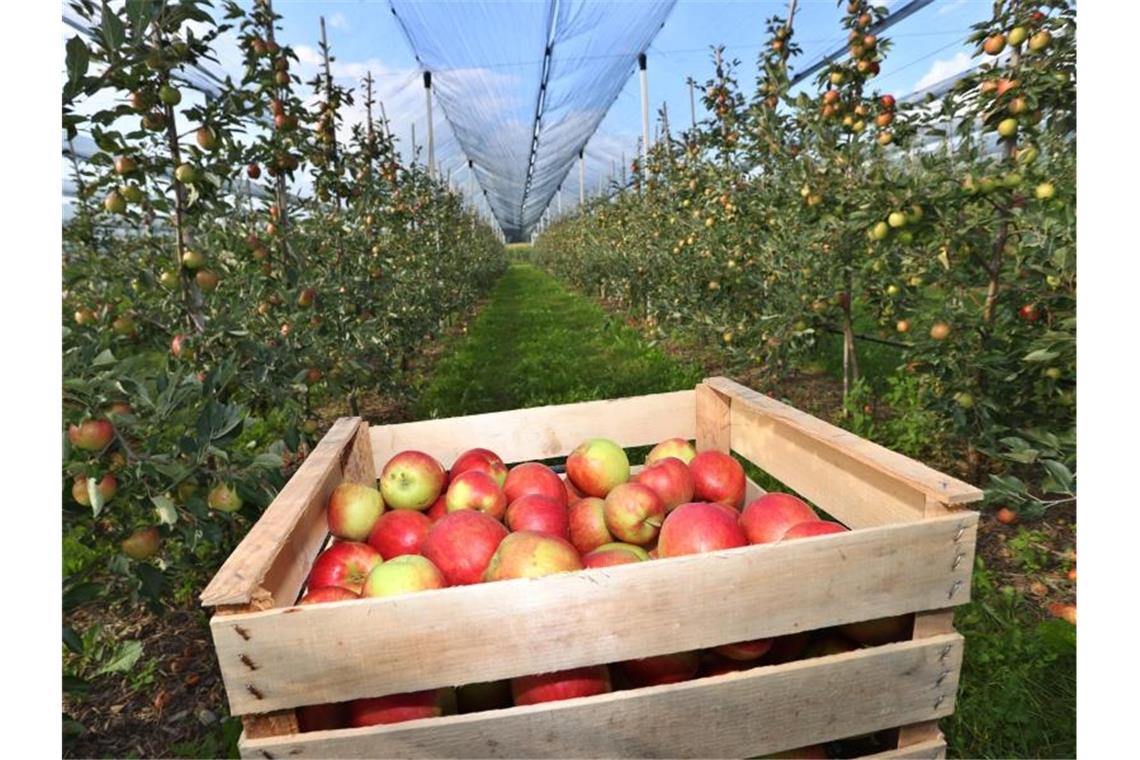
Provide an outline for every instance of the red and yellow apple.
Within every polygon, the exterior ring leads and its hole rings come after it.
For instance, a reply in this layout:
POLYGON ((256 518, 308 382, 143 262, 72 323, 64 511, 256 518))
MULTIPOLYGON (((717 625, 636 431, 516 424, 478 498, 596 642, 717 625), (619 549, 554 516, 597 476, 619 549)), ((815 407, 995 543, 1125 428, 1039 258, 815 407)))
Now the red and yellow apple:
POLYGON ((448 512, 467 510, 474 510, 482 512, 496 519, 502 519, 508 506, 507 497, 493 476, 479 470, 470 469, 453 476, 446 493, 446 500, 448 512))
POLYGON ((379 552, 384 561, 401 555, 420 554, 424 543, 432 526, 431 515, 412 510, 392 510, 381 515, 374 525, 367 538, 367 543, 379 552))
POLYGON ((466 585, 481 582, 488 565, 503 539, 508 536, 508 530, 502 523, 483 513, 471 509, 446 514, 431 527, 421 551, 443 574, 449 586, 466 585))
POLYGON ((604 501, 596 497, 585 497, 572 503, 568 511, 568 520, 569 540, 580 553, 584 555, 605 544, 613 542, 614 538, 606 526, 604 511, 604 501))
POLYGON ((743 505, 746 485, 745 473, 739 462, 729 455, 719 451, 711 450, 698 453, 689 464, 694 486, 694 498, 699 501, 720 502, 738 509, 743 505))
POLYGON ((508 473, 508 469, 501 458, 493 452, 484 448, 475 448, 464 452, 455 460, 450 469, 450 476, 454 478, 461 473, 472 470, 483 472, 492 477, 501 489, 504 485, 508 473))
POLYGON ((650 544, 657 536, 665 516, 664 504, 658 495, 649 487, 636 483, 623 483, 612 489, 606 497, 604 503, 604 514, 606 527, 613 536, 622 542, 645 546, 650 544))
POLYGON ((394 509, 411 509, 423 511, 430 507, 443 490, 446 476, 446 472, 440 463, 428 454, 418 451, 410 450, 398 453, 385 464, 380 477, 380 490, 385 504, 394 509))
POLYGON ((568 541, 570 537, 569 532, 569 516, 567 508, 557 501, 537 494, 529 494, 521 497, 510 504, 506 511, 505 518, 506 524, 511 531, 530 531, 544 533, 558 537, 568 541))
POLYGON ((389 724, 425 718, 437 717, 443 714, 444 689, 432 689, 422 691, 389 695, 381 697, 355 700, 348 703, 348 726, 355 727, 389 724))
POLYGON ((520 706, 596 695, 610 692, 612 688, 610 675, 606 665, 596 665, 543 674, 523 676, 511 679, 511 689, 515 704, 520 706))
POLYGON ((662 685, 690 680, 695 677, 700 667, 700 656, 698 652, 689 651, 629 660, 618 663, 618 667, 630 685, 635 688, 662 685))
POLYGON ((88 451, 99 451, 106 447, 114 437, 114 429, 112 423, 105 419, 90 419, 82 422, 78 425, 69 425, 68 435, 70 443, 77 448, 88 451))
POLYGON ((376 488, 361 484, 346 481, 339 484, 334 490, 329 500, 327 511, 327 519, 330 532, 338 538, 353 541, 365 541, 385 508, 380 493, 376 488))
POLYGON ((345 588, 338 586, 328 586, 309 590, 307 594, 298 601, 298 605, 304 605, 347 600, 360 599, 359 595, 345 588))
POLYGON ((315 589, 331 586, 339 586, 359 594, 367 578, 374 568, 382 563, 382 559, 378 552, 366 543, 343 541, 334 544, 319 555, 314 563, 308 579, 308 588, 315 589))
POLYGON ((361 591, 362 597, 384 597, 442 588, 447 585, 442 572, 428 559, 420 555, 400 555, 375 567, 368 576, 361 591))
POLYGON ((650 554, 640 546, 618 542, 614 542, 601 545, 582 557, 584 568, 608 567, 617 565, 633 563, 650 560, 650 554))
POLYGON ((603 498, 617 486, 627 482, 630 477, 630 465, 626 452, 616 443, 606 438, 594 438, 581 443, 569 456, 566 461, 566 474, 571 483, 585 495, 603 498))
POLYGON ((662 526, 657 548, 660 557, 664 558, 729 549, 747 545, 747 537, 739 525, 736 512, 722 504, 701 502, 680 505, 667 516, 662 526))
POLYGON ((535 462, 527 462, 515 466, 508 473, 503 489, 507 497, 508 504, 525 495, 536 494, 548 497, 567 504, 567 492, 558 475, 545 465, 535 462))
POLYGON ((489 582, 519 578, 535 578, 582 569, 581 557, 568 541, 548 534, 529 531, 512 532, 502 540, 486 568, 484 580, 489 582))
POLYGON ((783 541, 849 531, 848 528, 838 523, 820 520, 817 517, 817 520, 800 523, 788 529, 780 540, 783 541))
POLYGON ((741 514, 740 524, 751 544, 773 543, 779 540, 792 527, 798 524, 818 520, 818 516, 810 506, 793 495, 773 492, 765 494, 749 503, 741 514))
POLYGON ((697 454, 696 448, 687 440, 680 438, 670 438, 659 443, 650 451, 645 460, 645 465, 650 465, 657 461, 665 458, 674 457, 689 465, 697 454))
POLYGON ((737 661, 748 662, 761 659, 771 651, 775 640, 770 638, 736 642, 715 647, 713 651, 720 656, 737 661))
POLYGON ((632 482, 639 483, 652 489, 661 498, 667 514, 681 504, 691 502, 694 496, 694 486, 692 476, 684 462, 675 457, 665 457, 647 466, 632 477, 632 482))

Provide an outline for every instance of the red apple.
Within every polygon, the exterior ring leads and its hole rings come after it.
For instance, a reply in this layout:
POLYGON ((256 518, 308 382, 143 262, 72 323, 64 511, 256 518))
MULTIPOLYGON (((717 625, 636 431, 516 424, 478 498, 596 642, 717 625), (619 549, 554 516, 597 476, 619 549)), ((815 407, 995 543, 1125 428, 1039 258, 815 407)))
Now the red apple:
POLYGON ((585 554, 592 551, 602 545, 613 542, 614 538, 606 526, 604 514, 604 501, 596 497, 585 497, 572 503, 568 511, 568 525, 570 541, 580 553, 585 554))
POLYGON ((745 662, 759 660, 771 651, 774 643, 774 639, 767 638, 748 641, 736 642, 715 647, 712 651, 721 656, 732 660, 745 662))
POLYGON ((566 506, 567 500, 566 491, 558 475, 545 465, 535 462, 528 462, 517 465, 509 471, 503 489, 507 497, 508 504, 527 494, 539 494, 560 501, 566 506))
POLYGON ((506 511, 505 521, 510 531, 531 531, 549 534, 566 540, 570 540, 569 527, 569 516, 567 508, 555 500, 536 494, 529 494, 521 497, 510 504, 506 511))
POLYGON ((471 469, 454 475, 446 493, 446 500, 448 512, 467 510, 474 510, 482 512, 496 519, 502 519, 508 505, 506 496, 494 477, 482 471, 471 469))
POLYGON ((694 485, 694 498, 700 501, 721 502, 738 509, 743 505, 746 483, 743 467, 731 456, 718 450, 699 452, 689 465, 694 485))
POLYGON ((446 587, 446 581, 441 571, 428 559, 419 555, 401 555, 379 565, 372 570, 365 582, 361 593, 362 597, 379 597, 392 596, 446 587))
POLYGON ((606 527, 614 537, 623 542, 641 545, 648 545, 656 538, 665 515, 665 507, 659 496, 649 487, 636 483, 625 483, 617 486, 607 495, 604 504, 604 512, 606 527))
POLYGON ((650 554, 641 547, 625 543, 615 542, 601 545, 583 557, 583 564, 585 568, 594 568, 633 563, 650 560, 650 554))
POLYGON ((348 706, 346 702, 297 707, 297 723, 301 732, 306 732, 339 729, 348 725, 348 706))
POLYGON ((522 531, 509 534, 499 545, 488 565, 484 577, 484 581, 495 581, 519 578, 536 578, 558 573, 579 570, 583 568, 579 554, 569 542, 555 536, 531 531, 522 531))
POLYGON ((716 504, 704 503, 688 503, 678 507, 667 516, 662 526, 657 548, 660 557, 664 558, 723 550, 747 545, 747 538, 738 523, 735 511, 716 504))
POLYGON ((494 478, 498 486, 502 488, 506 480, 508 469, 501 458, 492 451, 482 448, 474 448, 459 455, 450 468, 450 474, 452 478, 463 472, 471 470, 478 470, 494 478))
POLYGON ((788 529, 780 540, 783 541, 849 531, 846 527, 838 523, 816 519, 808 522, 800 523, 788 529))
POLYGON ((813 509, 803 501, 792 495, 783 493, 767 493, 749 503, 745 508, 740 518, 740 524, 751 544, 771 543, 779 540, 792 527, 801 523, 820 520, 813 509))
POLYGON ((606 665, 595 665, 550 673, 517 677, 511 680, 511 688, 515 704, 520 706, 596 695, 610 692, 612 688, 609 671, 606 665))
POLYGON ((568 505, 572 505, 582 498, 585 498, 586 495, 580 492, 564 474, 560 479, 562 480, 563 486, 566 491, 568 505))
POLYGON ((82 422, 78 425, 69 425, 68 435, 70 443, 77 448, 88 451, 99 451, 106 447, 114 437, 114 427, 107 419, 91 419, 82 422))
POLYGON ((403 451, 391 458, 383 468, 380 478, 380 488, 385 504, 394 509, 406 509, 425 510, 433 503, 443 490, 446 472, 440 463, 428 454, 418 451, 403 451))
POLYGON ((347 481, 339 484, 334 490, 328 503, 327 518, 330 532, 338 538, 353 541, 365 541, 384 509, 384 504, 379 491, 373 487, 347 481))
POLYGON ((384 561, 403 555, 420 554, 425 540, 432 525, 431 515, 411 510, 393 510, 381 515, 373 527, 367 539, 367 543, 379 552, 384 561))
POLYGON ((308 586, 314 589, 332 586, 339 586, 359 594, 367 578, 374 568, 382 562, 381 555, 374 549, 363 542, 337 542, 318 556, 309 575, 308 586))
POLYGON ((124 554, 135 560, 145 560, 157 553, 161 543, 161 536, 158 527, 153 526, 137 530, 121 543, 121 548, 124 554))
POLYGON ((338 586, 329 586, 320 588, 311 589, 296 604, 303 605, 357 599, 361 598, 358 594, 345 588, 338 586))
POLYGON ((355 727, 396 723, 405 721, 439 716, 443 714, 442 705, 445 689, 431 689, 417 692, 390 695, 382 697, 355 700, 348 703, 348 726, 355 727))
POLYGON ((443 574, 449 585, 466 585, 480 582, 493 555, 508 532, 504 524, 485 514, 470 509, 445 515, 433 525, 423 545, 422 554, 434 563, 443 574))
POLYGON ((684 462, 674 456, 657 460, 643 469, 633 476, 632 481, 649 487, 661 498, 667 514, 681 504, 693 501, 694 487, 692 476, 684 462))
POLYGON ((448 514, 446 498, 446 493, 442 493, 425 513, 429 520, 432 524, 436 523, 439 519, 448 514))
POLYGON ((630 477, 630 464, 625 451, 613 441, 603 438, 594 438, 581 443, 569 456, 566 461, 566 473, 569 480, 585 495, 603 498, 615 487, 628 481, 630 477))
POLYGON ((654 686, 690 680, 695 677, 700 667, 700 656, 698 652, 690 651, 630 660, 618 663, 619 668, 633 688, 654 686))
POLYGON ((708 657, 702 664, 700 672, 700 677, 706 677, 723 675, 727 673, 736 672, 750 669, 757 665, 751 662, 732 660, 715 654, 708 657))
POLYGON ((843 635, 861 644, 875 646, 911 639, 915 619, 911 613, 897 616, 875 619, 842 625, 839 629, 843 635))
POLYGON ((664 458, 673 457, 681 460, 684 464, 689 465, 697 454, 696 450, 692 443, 682 438, 671 438, 657 444, 649 453, 645 460, 645 464, 649 465, 664 458))
POLYGON ((461 714, 508 708, 514 704, 509 680, 485 682, 464 685, 456 688, 457 712, 461 714))

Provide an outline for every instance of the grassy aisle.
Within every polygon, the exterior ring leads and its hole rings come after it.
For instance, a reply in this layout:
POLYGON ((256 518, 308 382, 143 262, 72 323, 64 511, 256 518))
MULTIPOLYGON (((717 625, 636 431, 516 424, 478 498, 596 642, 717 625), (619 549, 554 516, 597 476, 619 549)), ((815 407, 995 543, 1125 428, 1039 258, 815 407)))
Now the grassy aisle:
POLYGON ((417 417, 461 415, 514 408, 661 392, 693 387, 701 378, 699 368, 680 364, 644 341, 635 332, 585 298, 569 292, 552 277, 531 266, 517 263, 504 275, 490 296, 490 300, 467 334, 439 364, 417 405, 417 417))

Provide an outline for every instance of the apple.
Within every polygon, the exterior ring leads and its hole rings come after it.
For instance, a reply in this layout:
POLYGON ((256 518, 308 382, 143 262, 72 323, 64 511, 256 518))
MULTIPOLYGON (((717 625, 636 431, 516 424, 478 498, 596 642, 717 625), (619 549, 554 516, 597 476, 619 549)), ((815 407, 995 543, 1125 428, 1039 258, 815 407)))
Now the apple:
POLYGON ((931 339, 940 341, 945 339, 950 335, 951 329, 947 323, 942 322, 938 322, 931 326, 930 333, 931 339))
POLYGON ((870 236, 873 240, 880 241, 884 239, 888 236, 890 230, 889 226, 886 222, 880 221, 873 226, 870 231, 870 236))
MULTIPOLYGON (((75 501, 84 506, 90 506, 91 502, 87 484, 87 479, 78 475, 73 481, 72 494, 75 501)), ((108 473, 98 482, 96 487, 105 502, 109 501, 117 491, 117 481, 113 474, 108 473)))
POLYGON ((913 613, 896 616, 876 619, 846 624, 839 627, 841 633, 854 641, 864 645, 876 646, 909 639, 912 634, 914 622, 913 613))
POLYGON ((196 270, 205 266, 206 262, 206 257, 198 251, 191 250, 187 250, 183 253, 181 261, 184 267, 191 270, 196 270))
POLYGON ((651 558, 651 554, 642 547, 626 543, 614 542, 601 545, 582 557, 583 566, 588 569, 647 561, 651 558))
POLYGON ((905 213, 898 211, 889 213, 887 221, 890 228, 899 228, 905 225, 908 221, 905 213))
POLYGON ((761 639, 731 643, 715 647, 713 651, 717 654, 731 660, 745 662, 749 662, 761 659, 772 650, 775 639, 766 638, 761 639))
POLYGON ((511 679, 510 685, 515 705, 520 706, 596 695, 610 692, 612 688, 610 675, 606 665, 594 665, 549 673, 523 676, 511 679))
POLYGON ((297 707, 296 712, 299 731, 306 732, 339 729, 348 725, 348 704, 341 702, 297 707))
POLYGON ((385 597, 441 588, 447 585, 443 574, 431 561, 420 555, 401 555, 374 567, 364 583, 361 593, 362 597, 385 597))
POLYGON ((998 134, 1003 138, 1010 138, 1016 135, 1018 128, 1018 123, 1017 118, 1009 117, 999 122, 997 128, 998 134))
POLYGON ((880 103, 883 108, 887 110, 894 110, 896 103, 895 96, 887 94, 880 97, 880 103))
POLYGON ((650 487, 637 483, 625 483, 617 486, 606 496, 603 509, 606 526, 613 536, 623 542, 641 545, 649 544, 656 538, 665 516, 665 507, 660 497, 650 487))
POLYGON ((1048 46, 1052 40, 1051 32, 1043 30, 1033 34, 1029 41, 1029 49, 1034 52, 1039 52, 1048 46))
POLYGON ((261 171, 259 165, 255 163, 252 163, 247 166, 246 172, 248 177, 254 180, 259 179, 261 175, 261 171))
POLYGON ((353 482, 342 482, 334 490, 329 500, 326 514, 330 532, 338 538, 351 541, 365 541, 384 510, 384 504, 380 494, 376 488, 353 482))
POLYGON ((376 550, 364 543, 348 541, 334 543, 316 558, 308 578, 308 588, 314 589, 332 586, 340 586, 360 595, 365 582, 374 568, 382 563, 382 558, 376 550))
POLYGON ((203 150, 212 151, 218 147, 219 141, 217 134, 212 128, 204 126, 198 129, 196 133, 196 140, 198 144, 203 150))
POLYGON ((217 289, 220 282, 220 278, 218 274, 210 270, 202 270, 196 271, 195 280, 200 289, 206 292, 212 292, 217 289))
POLYGON ((657 550, 660 557, 664 558, 722 550, 748 545, 747 536, 738 521, 738 515, 732 508, 720 503, 695 502, 679 506, 665 518, 658 541, 657 550))
POLYGON ((568 525, 569 539, 578 551, 584 555, 605 544, 612 542, 614 538, 606 526, 604 512, 604 501, 596 497, 585 497, 571 504, 568 511, 568 525))
POLYGON ((509 532, 502 523, 483 513, 471 510, 465 510, 445 515, 432 526, 423 545, 422 554, 440 569, 449 585, 466 585, 480 582, 492 557, 509 532))
POLYGON ((820 744, 815 744, 782 751, 764 756, 776 760, 826 760, 829 756, 828 752, 825 746, 820 744))
POLYGON ((694 485, 694 498, 699 501, 721 502, 738 509, 743 505, 746 485, 746 480, 743 468, 732 456, 719 451, 706 451, 698 453, 689 466, 694 485))
POLYGON ((581 443, 569 456, 566 461, 566 471, 568 479, 585 495, 603 498, 617 486, 627 482, 630 476, 630 464, 625 451, 613 441, 603 438, 594 438, 581 443))
POLYGON ((903 319, 898 321, 896 325, 896 330, 900 333, 904 333, 908 332, 910 328, 910 324, 908 320, 903 319))
POLYGON ((400 555, 420 554, 433 522, 428 514, 412 510, 393 510, 381 514, 374 524, 365 541, 380 554, 383 560, 389 560, 400 555))
POLYGON ((299 292, 297 303, 301 308, 309 308, 314 304, 316 297, 316 291, 312 288, 304 288, 299 292))
POLYGON ((197 173, 195 167, 189 164, 183 163, 178 166, 175 171, 175 178, 179 183, 190 184, 194 183, 197 177, 197 173))
POLYGON ((182 96, 180 91, 176 88, 168 84, 165 84, 160 87, 158 95, 162 103, 166 105, 173 106, 177 105, 181 102, 182 96))
POLYGON ((1050 182, 1042 182, 1035 187, 1035 198, 1039 200, 1049 200, 1053 198, 1055 194, 1055 186, 1050 182))
POLYGON ((995 517, 999 523, 1006 525, 1014 525, 1020 520, 1017 512, 1006 507, 1002 507, 995 512, 995 517))
POLYGON ((617 663, 618 668, 632 687, 636 688, 662 685, 690 680, 695 677, 700 667, 700 656, 698 652, 690 651, 629 660, 617 663))
POLYGON ((477 510, 497 519, 502 519, 508 507, 506 495, 493 476, 477 469, 469 469, 454 476, 446 492, 446 500, 448 513, 464 510, 477 510))
POLYGON ((779 493, 769 493, 761 496, 747 505, 740 517, 740 523, 750 544, 776 543, 792 527, 798 524, 820 519, 808 504, 791 494, 779 493))
POLYGON ((128 175, 134 173, 138 168, 137 162, 129 156, 117 156, 114 161, 114 169, 117 175, 128 175))
POLYGON ((577 550, 567 541, 558 537, 533 531, 521 531, 509 534, 502 540, 487 566, 484 576, 484 581, 495 581, 519 578, 536 578, 558 573, 580 570, 583 566, 577 550))
MULTIPOLYGON (((585 494, 581 493, 564 474, 560 479, 562 480, 563 486, 566 492, 567 500, 567 505, 572 505, 582 498, 587 498, 585 494)), ((587 497, 591 499, 596 497, 587 497)))
POLYGON ((442 491, 446 472, 440 463, 428 454, 413 450, 407 450, 396 454, 385 464, 380 477, 381 484, 380 488, 384 503, 394 509, 412 509, 422 511, 428 508, 438 497, 442 491))
POLYGON ((688 467, 683 461, 675 457, 667 457, 655 461, 633 476, 632 482, 647 486, 657 494, 664 504, 666 513, 683 503, 691 502, 695 493, 693 479, 688 467))
POLYGON ((506 524, 511 531, 531 531, 549 534, 570 541, 568 509, 558 501, 536 494, 527 494, 512 502, 506 510, 505 519, 506 524))
MULTIPOLYGON (((446 492, 443 492, 425 513, 429 520, 433 524, 448 513, 446 497, 446 492)), ((399 510, 403 512, 408 510, 399 510)))
POLYGON ((311 589, 298 601, 297 605, 304 605, 356 599, 360 598, 359 594, 340 586, 327 586, 325 587, 311 589))
POLYGON ((79 425, 69 425, 68 436, 71 445, 82 450, 91 451, 100 451, 110 444, 114 436, 114 427, 107 419, 91 419, 82 421, 79 425))
POLYGON ((464 714, 489 710, 509 708, 514 704, 509 680, 492 681, 464 685, 457 688, 456 693, 458 712, 464 714))
POLYGON ((548 466, 535 462, 528 462, 517 465, 509 471, 503 488, 509 503, 527 494, 539 494, 560 501, 565 505, 567 500, 566 490, 562 484, 561 479, 548 466))
POLYGON ((208 506, 212 509, 224 512, 237 512, 241 507, 243 502, 235 489, 227 484, 219 483, 212 488, 208 495, 207 500, 208 506))
POLYGON ((793 540, 799 538, 818 536, 848 531, 847 527, 835 522, 820 520, 818 517, 812 521, 803 522, 789 528, 784 534, 780 541, 793 540))
POLYGON ((999 54, 1005 49, 1006 43, 1006 35, 998 33, 986 38, 983 44, 983 49, 988 55, 995 56, 999 54))
POLYGON ((153 526, 137 530, 121 543, 121 547, 124 554, 135 560, 144 560, 156 554, 160 547, 161 539, 158 527, 153 526))
POLYGON ((703 660, 699 675, 702 678, 707 677, 724 675, 728 673, 737 672, 750 669, 756 665, 750 662, 732 660, 714 654, 710 654, 703 660))
POLYGON ((674 457, 689 465, 697 454, 697 448, 683 438, 668 438, 652 448, 645 458, 645 464, 652 464, 658 460, 668 457, 674 457))
POLYGON ((501 458, 492 451, 482 448, 476 448, 464 452, 455 460, 450 469, 450 474, 452 478, 463 472, 474 469, 485 473, 493 477, 499 487, 503 487, 507 477, 508 469, 501 458))
POLYGON ((389 695, 381 697, 353 700, 347 704, 348 726, 357 727, 396 723, 406 721, 441 716, 443 712, 444 689, 432 689, 422 691, 389 695))

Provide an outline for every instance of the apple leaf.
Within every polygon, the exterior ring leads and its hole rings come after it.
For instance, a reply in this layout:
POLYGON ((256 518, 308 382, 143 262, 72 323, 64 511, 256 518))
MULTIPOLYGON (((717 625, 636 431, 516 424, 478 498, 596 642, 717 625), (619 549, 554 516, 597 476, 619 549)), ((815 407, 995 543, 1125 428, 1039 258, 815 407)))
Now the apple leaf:
POLYGON ((164 494, 163 495, 155 496, 151 499, 155 507, 160 523, 169 526, 174 526, 177 521, 177 511, 173 500, 168 496, 164 494))
POLYGON ((79 654, 83 654, 83 644, 82 640, 74 630, 68 626, 64 626, 62 630, 62 639, 64 644, 74 653, 79 654))
POLYGON ((252 466, 265 469, 280 469, 284 464, 281 456, 271 453, 263 453, 256 456, 252 462, 252 466))
POLYGON ((131 640, 122 642, 112 659, 98 670, 94 675, 125 672, 131 670, 141 657, 143 652, 142 644, 138 641, 131 640))
POLYGON ((1058 354, 1057 352, 1046 349, 1037 349, 1024 356, 1022 361, 1029 362, 1047 362, 1057 358, 1058 354))
POLYGON ((93 511, 93 517, 97 518, 101 512, 105 502, 103 497, 98 487, 98 481, 90 476, 87 480, 87 490, 93 511))
POLYGON ((91 367, 98 367, 111 365, 117 362, 117 359, 110 349, 106 349, 96 356, 91 362, 91 367))
POLYGON ((108 58, 112 60, 116 59, 125 39, 125 29, 121 20, 115 12, 110 9, 106 1, 104 0, 101 17, 102 36, 108 53, 108 58))
POLYGON ((72 96, 78 92, 78 85, 87 72, 90 59, 90 51, 82 39, 78 35, 71 38, 66 45, 66 67, 68 75, 67 85, 65 89, 65 100, 70 92, 72 96))

